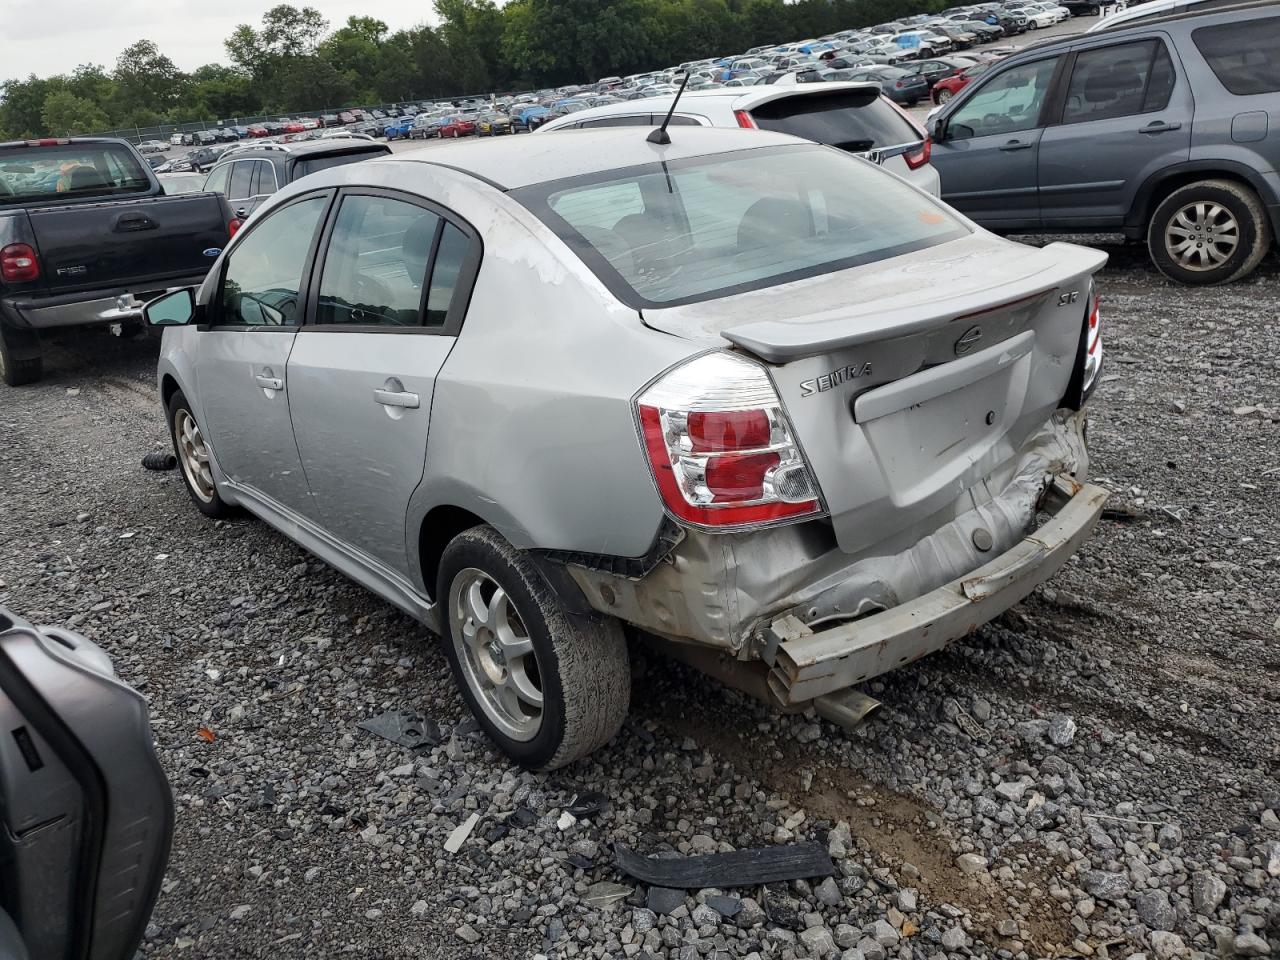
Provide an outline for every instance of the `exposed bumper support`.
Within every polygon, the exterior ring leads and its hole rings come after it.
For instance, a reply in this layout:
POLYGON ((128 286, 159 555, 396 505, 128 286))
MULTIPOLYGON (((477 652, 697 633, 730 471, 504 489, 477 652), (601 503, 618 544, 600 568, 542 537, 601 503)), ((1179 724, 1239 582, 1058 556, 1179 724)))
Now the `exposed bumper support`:
POLYGON ((1054 489, 1069 498, 1050 520, 992 561, 965 576, 881 613, 818 632, 806 632, 778 644, 768 681, 771 693, 784 705, 806 701, 869 679, 937 650, 977 629, 1028 595, 1037 586, 1052 576, 1091 534, 1110 492, 1093 484, 1079 484, 1059 478, 1054 489))

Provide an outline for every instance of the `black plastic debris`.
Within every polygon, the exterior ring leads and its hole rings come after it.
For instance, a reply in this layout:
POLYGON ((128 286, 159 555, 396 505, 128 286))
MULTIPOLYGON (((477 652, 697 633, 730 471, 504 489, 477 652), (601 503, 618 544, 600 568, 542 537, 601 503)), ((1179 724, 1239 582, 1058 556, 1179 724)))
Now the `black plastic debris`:
POLYGON ((603 794, 595 792, 585 792, 577 795, 574 799, 565 809, 579 820, 590 819, 608 807, 609 801, 603 794))
POLYGON ((651 886, 647 893, 646 902, 647 908, 660 915, 667 915, 684 904, 686 897, 684 889, 676 889, 659 886, 651 886))
POLYGON ((437 745, 443 742, 440 729, 434 720, 420 716, 393 711, 389 711, 358 723, 359 728, 397 744, 414 749, 437 745))
POLYGON ((780 881, 829 876, 836 873, 836 868, 824 845, 817 843, 802 843, 688 857, 662 858, 641 856, 620 843, 615 845, 615 854, 618 867, 624 873, 648 884, 677 889, 694 889, 707 887, 728 888, 744 887, 780 881))
POLYGON ((169 471, 175 469, 177 465, 177 460, 175 454, 164 452, 153 452, 145 455, 142 459, 141 464, 145 469, 153 471, 169 471))

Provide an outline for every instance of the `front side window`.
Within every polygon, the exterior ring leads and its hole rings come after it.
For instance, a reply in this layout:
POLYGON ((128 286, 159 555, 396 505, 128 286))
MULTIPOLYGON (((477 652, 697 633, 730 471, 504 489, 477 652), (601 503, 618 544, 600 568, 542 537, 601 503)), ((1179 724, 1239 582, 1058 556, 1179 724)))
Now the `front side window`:
MULTIPOLYGON (((325 211, 328 197, 316 196, 287 205, 264 216, 229 254, 222 281, 217 323, 254 326, 294 326, 301 320, 298 302, 305 267, 317 227, 325 211)), ((236 164, 247 169, 252 164, 236 164)))
POLYGON ((1082 52, 1077 55, 1069 84, 1061 122, 1065 124, 1130 116, 1165 108, 1172 92, 1174 77, 1171 62, 1162 42, 1154 40, 1119 44, 1082 52))
POLYGON ((1223 86, 1232 94, 1242 96, 1280 92, 1280 30, 1280 17, 1268 17, 1202 27, 1192 31, 1193 42, 1223 86))
POLYGON ((422 292, 441 217, 417 205, 386 197, 354 195, 343 199, 326 253, 315 320, 318 325, 339 325, 413 327, 421 325, 422 292))
POLYGON ((623 301, 635 307, 673 305, 715 298, 880 260, 964 236, 966 228, 941 204, 882 171, 835 150, 811 145, 747 150, 526 187, 511 193, 551 227, 623 301))
POLYGON ((1057 63, 1056 57, 1016 66, 1004 71, 984 85, 953 114, 946 127, 947 139, 962 139, 1016 133, 1036 128, 1057 63))

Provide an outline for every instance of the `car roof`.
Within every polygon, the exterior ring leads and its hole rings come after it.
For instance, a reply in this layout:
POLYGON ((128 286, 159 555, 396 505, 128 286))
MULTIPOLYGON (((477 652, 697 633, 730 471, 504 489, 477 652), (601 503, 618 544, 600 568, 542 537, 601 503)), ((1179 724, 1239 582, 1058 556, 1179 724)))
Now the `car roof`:
POLYGON ((424 150, 394 155, 395 162, 414 162, 439 166, 462 172, 504 190, 661 161, 677 160, 764 147, 808 142, 787 135, 758 130, 682 126, 670 129, 671 144, 659 145, 646 141, 650 129, 641 125, 581 130, 567 130, 550 135, 465 141, 451 144, 448 150, 424 150))
MULTIPOLYGON (((680 106, 727 100, 731 109, 751 109, 772 101, 785 98, 814 96, 846 89, 880 89, 876 85, 865 82, 841 82, 805 84, 759 84, 743 87, 687 90, 680 99, 680 106)), ((670 108, 676 94, 662 94, 578 111, 570 115, 564 125, 554 122, 545 129, 546 133, 560 131, 570 124, 603 117, 641 112, 665 112, 670 108)))

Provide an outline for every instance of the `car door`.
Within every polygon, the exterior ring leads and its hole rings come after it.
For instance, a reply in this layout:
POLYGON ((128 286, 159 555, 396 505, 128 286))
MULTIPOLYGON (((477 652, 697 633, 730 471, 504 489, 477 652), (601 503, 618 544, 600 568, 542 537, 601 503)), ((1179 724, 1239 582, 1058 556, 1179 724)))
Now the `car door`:
POLYGON ((1041 141, 1038 160, 1041 215, 1046 226, 1118 226, 1123 223, 1142 184, 1155 172, 1189 159, 1194 105, 1189 82, 1174 60, 1162 36, 1084 48, 1070 56, 1069 76, 1061 106, 1060 122, 1047 127, 1041 141))
POLYGON ((408 502, 423 476, 434 381, 457 337, 479 261, 479 239, 467 224, 441 208, 414 197, 390 191, 351 189, 341 192, 338 209, 329 229, 306 324, 301 330, 288 365, 294 435, 321 523, 335 538, 387 567, 407 575, 405 521, 408 502))
POLYGON ((1053 56, 1010 66, 965 89, 936 123, 932 162, 941 179, 942 198, 980 224, 999 229, 1038 227, 1037 158, 1050 93, 1061 57, 1053 56))
POLYGON ((258 497, 308 515, 310 497, 292 433, 287 363, 294 342, 320 226, 332 197, 330 191, 302 196, 246 227, 224 260, 214 297, 209 306, 209 324, 199 331, 195 354, 197 388, 204 424, 220 469, 229 479, 258 497))

